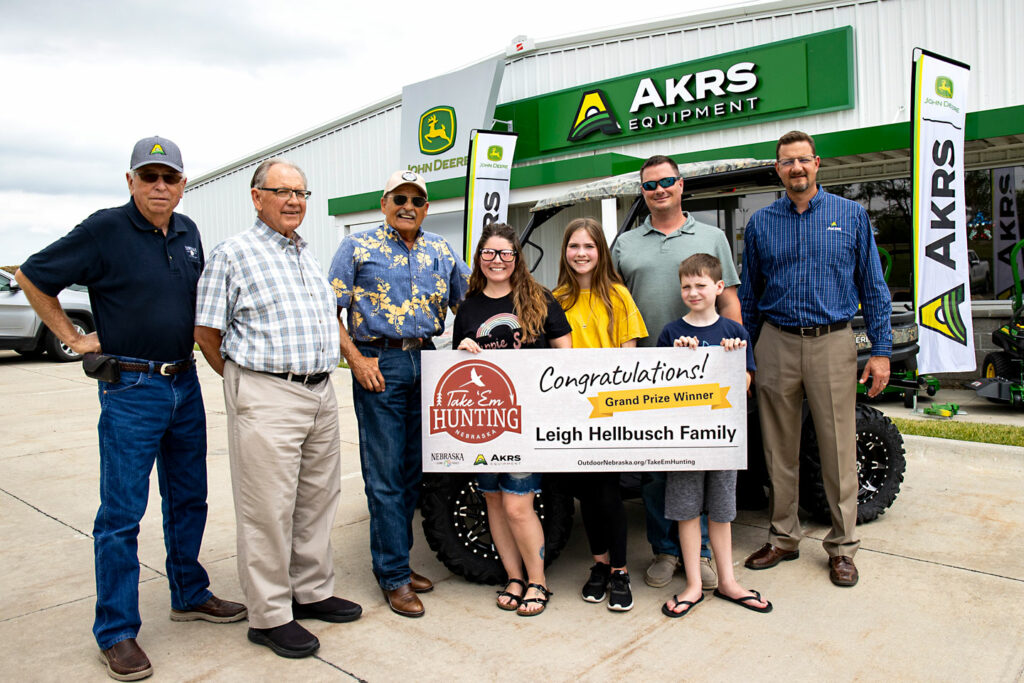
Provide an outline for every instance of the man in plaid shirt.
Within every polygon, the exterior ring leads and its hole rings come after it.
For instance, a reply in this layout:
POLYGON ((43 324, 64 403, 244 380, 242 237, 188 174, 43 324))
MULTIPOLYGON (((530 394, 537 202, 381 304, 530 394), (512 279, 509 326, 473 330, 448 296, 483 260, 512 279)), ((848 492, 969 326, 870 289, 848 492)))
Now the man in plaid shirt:
POLYGON ((302 169, 283 159, 270 159, 257 167, 251 183, 251 197, 258 216, 253 227, 221 243, 212 251, 198 286, 195 338, 211 366, 224 377, 232 483, 236 511, 239 578, 250 606, 248 639, 286 657, 305 657, 317 651, 320 641, 295 620, 304 618, 343 623, 360 617, 361 606, 334 596, 334 570, 330 536, 340 493, 340 469, 338 411, 330 375, 340 361, 339 325, 334 294, 309 246, 296 232, 303 219, 309 194, 302 169))

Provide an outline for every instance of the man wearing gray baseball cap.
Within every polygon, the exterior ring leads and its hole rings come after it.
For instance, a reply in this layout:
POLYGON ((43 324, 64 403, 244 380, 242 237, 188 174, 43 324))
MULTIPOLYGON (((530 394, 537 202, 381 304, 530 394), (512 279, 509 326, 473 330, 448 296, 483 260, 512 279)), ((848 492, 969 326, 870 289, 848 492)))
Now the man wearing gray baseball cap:
POLYGON ((97 600, 93 632, 109 675, 118 680, 137 680, 152 675, 153 666, 135 639, 140 629, 138 535, 148 498, 150 475, 155 462, 161 492, 167 577, 171 592, 170 619, 176 621, 236 622, 247 617, 243 604, 221 600, 210 592, 208 575, 197 559, 207 517, 206 425, 204 408, 192 352, 196 285, 204 264, 203 249, 195 222, 174 210, 182 196, 186 181, 179 147, 170 140, 153 136, 135 143, 126 177, 131 199, 124 206, 97 211, 62 238, 26 260, 15 276, 42 321, 66 344, 84 356, 85 374, 98 380, 100 408, 99 439, 100 506, 93 527, 97 600), (93 333, 74 327, 55 296, 64 288, 75 283, 88 286, 97 331, 93 333))

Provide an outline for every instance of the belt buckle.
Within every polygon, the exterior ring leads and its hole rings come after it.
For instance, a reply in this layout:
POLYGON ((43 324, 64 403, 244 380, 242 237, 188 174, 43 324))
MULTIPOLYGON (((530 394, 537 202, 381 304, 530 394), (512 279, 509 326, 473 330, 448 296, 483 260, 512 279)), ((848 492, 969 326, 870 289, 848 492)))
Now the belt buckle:
POLYGON ((820 328, 813 326, 808 327, 800 327, 800 336, 805 337, 816 337, 820 336, 820 328))
POLYGON ((174 368, 176 364, 170 363, 164 363, 160 365, 159 374, 163 376, 170 376, 172 373, 167 370, 173 368, 174 368))
POLYGON ((423 342, 422 338, 403 338, 402 343, 402 350, 405 351, 417 350, 423 347, 423 342))

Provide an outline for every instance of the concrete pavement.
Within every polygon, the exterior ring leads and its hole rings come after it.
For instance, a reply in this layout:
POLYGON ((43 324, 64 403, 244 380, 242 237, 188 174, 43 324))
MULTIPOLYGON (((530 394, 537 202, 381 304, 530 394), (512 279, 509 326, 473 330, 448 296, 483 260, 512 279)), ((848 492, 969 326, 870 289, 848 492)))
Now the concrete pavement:
MULTIPOLYGON (((413 565, 438 584, 424 599, 428 615, 412 621, 389 612, 369 569, 368 520, 358 463, 357 434, 347 371, 334 374, 342 422, 342 497, 333 532, 339 594, 363 604, 364 617, 351 624, 305 623, 323 643, 317 657, 288 661, 246 641, 246 624, 171 623, 156 482, 140 535, 142 630, 138 639, 155 666, 154 680, 378 680, 732 680, 755 677, 771 680, 952 680, 1019 681, 1024 677, 1024 449, 907 437, 907 475, 896 505, 876 522, 861 527, 860 584, 852 589, 834 588, 827 578, 827 558, 820 544, 825 528, 808 522, 800 559, 760 573, 743 569, 742 559, 767 539, 765 512, 742 512, 734 525, 734 558, 741 583, 761 591, 776 607, 770 615, 755 614, 710 596, 686 619, 666 620, 659 605, 684 583, 680 576, 666 589, 649 589, 640 578, 649 558, 640 505, 630 502, 630 565, 634 573, 634 610, 618 614, 580 600, 577 594, 591 564, 578 515, 571 542, 547 574, 554 596, 546 614, 527 620, 495 609, 493 588, 471 584, 446 572, 418 533, 413 565)), ((90 631, 95 598, 91 529, 98 502, 95 383, 82 375, 80 365, 25 360, 10 352, 0 352, 0 426, 4 447, 0 454, 0 625, 3 679, 108 681, 90 631)), ((201 556, 219 597, 241 600, 235 565, 235 537, 220 379, 204 365, 200 369, 209 421, 210 514, 201 556)), ((984 419, 1006 421, 1022 417, 1001 405, 984 419)), ((907 411, 895 403, 883 405, 887 412, 907 411)))

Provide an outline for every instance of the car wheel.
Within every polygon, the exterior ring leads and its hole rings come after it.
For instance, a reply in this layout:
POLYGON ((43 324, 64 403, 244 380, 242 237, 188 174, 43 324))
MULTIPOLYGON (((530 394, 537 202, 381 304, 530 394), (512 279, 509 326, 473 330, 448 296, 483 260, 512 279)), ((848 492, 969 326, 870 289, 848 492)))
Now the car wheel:
MULTIPOLYGON (((81 354, 77 353, 64 343, 50 331, 47 330, 45 345, 47 353, 51 360, 58 362, 69 362, 81 360, 81 354)), ((91 332, 91 326, 81 318, 71 317, 70 321, 79 334, 87 334, 91 332)))

